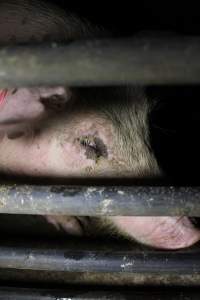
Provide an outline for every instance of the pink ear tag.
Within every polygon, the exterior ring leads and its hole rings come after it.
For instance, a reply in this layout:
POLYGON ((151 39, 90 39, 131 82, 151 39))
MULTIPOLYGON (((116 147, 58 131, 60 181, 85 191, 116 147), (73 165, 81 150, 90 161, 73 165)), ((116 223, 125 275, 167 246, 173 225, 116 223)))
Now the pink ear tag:
POLYGON ((2 105, 5 101, 6 95, 7 97, 8 90, 6 89, 2 90, 0 90, 0 106, 2 106, 2 105))

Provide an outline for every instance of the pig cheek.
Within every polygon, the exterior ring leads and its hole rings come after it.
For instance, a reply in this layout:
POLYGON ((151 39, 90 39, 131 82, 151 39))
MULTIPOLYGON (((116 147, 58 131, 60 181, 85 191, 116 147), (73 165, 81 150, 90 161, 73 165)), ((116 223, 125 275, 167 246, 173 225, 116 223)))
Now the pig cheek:
POLYGON ((94 167, 95 163, 93 160, 89 159, 88 160, 85 153, 85 149, 82 149, 82 147, 75 143, 69 142, 65 142, 65 144, 61 146, 62 155, 61 156, 62 162, 65 162, 65 165, 67 169, 69 169, 73 176, 74 175, 82 175, 87 168, 91 168, 94 167))
POLYGON ((187 217, 111 217, 111 219, 121 232, 134 239, 140 242, 153 247, 164 249, 179 249, 191 246, 192 245, 200 240, 200 231, 195 228, 188 219, 187 217))
POLYGON ((48 165, 48 151, 47 153, 48 146, 47 146, 43 148, 38 144, 34 148, 31 156, 35 167, 34 170, 36 173, 36 175, 42 175, 43 171, 41 171, 47 169, 48 165))
MULTIPOLYGON (((22 164, 22 168, 24 172, 29 174, 31 175, 35 175, 40 176, 48 174, 48 171, 50 159, 49 154, 50 144, 48 140, 44 140, 43 138, 42 143, 39 139, 38 141, 37 139, 30 143, 22 138, 22 146, 24 146, 23 151, 22 150, 23 155, 21 159, 23 159, 24 163, 22 164), (24 160, 23 158, 24 155, 24 160)), ((20 144, 20 138, 18 142, 17 140, 16 143, 19 142, 20 144)), ((20 156, 20 152, 19 150, 19 154, 20 156)))

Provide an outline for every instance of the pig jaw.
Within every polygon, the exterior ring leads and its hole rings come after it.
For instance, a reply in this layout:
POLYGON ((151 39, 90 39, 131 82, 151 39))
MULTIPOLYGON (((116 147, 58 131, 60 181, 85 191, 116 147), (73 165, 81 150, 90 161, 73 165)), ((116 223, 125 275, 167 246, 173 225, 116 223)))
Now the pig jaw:
POLYGON ((111 220, 115 225, 120 232, 130 238, 138 241, 149 246, 162 249, 178 249, 185 248, 191 246, 200 240, 200 231, 194 227, 187 217, 134 217, 118 216, 116 217, 110 217, 111 220))

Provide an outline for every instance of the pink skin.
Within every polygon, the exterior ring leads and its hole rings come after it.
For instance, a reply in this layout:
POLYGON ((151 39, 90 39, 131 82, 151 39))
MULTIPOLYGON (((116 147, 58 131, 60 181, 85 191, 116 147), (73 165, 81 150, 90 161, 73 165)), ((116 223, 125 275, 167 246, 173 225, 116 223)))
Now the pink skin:
MULTIPOLYGON (((9 171, 13 173, 37 176, 47 176, 71 178, 71 177, 92 176, 100 176, 109 177, 122 175, 122 169, 123 165, 119 168, 114 168, 113 159, 116 156, 114 144, 110 142, 114 140, 114 130, 109 122, 94 114, 85 112, 80 114, 72 113, 62 116, 60 122, 56 122, 51 125, 46 127, 37 135, 26 135, 14 140, 10 140, 5 135, 0 144, 0 170, 9 171), (108 158, 99 160, 101 161, 97 164, 94 160, 86 158, 85 149, 76 139, 86 135, 98 136, 103 140, 104 144, 108 146, 108 158), (120 168, 120 174, 116 173, 120 168)), ((194 228, 187 218, 169 217, 111 217, 112 222, 123 232, 137 240, 145 244, 159 248, 170 249, 175 249, 187 247, 197 242, 200 238, 200 232, 194 228)), ((14 113, 15 118, 20 120, 20 116, 23 120, 38 118, 39 112, 44 113, 43 105, 38 101, 34 101, 42 95, 47 96, 59 90, 45 89, 41 90, 37 89, 21 89, 13 95, 11 91, 1 106, 0 116, 2 123, 14 113), (20 108, 18 105, 18 100, 20 104, 20 108), (30 106, 26 105, 30 102, 30 106)), ((47 220, 54 225, 57 229, 62 228, 70 234, 79 235, 83 233, 76 219, 72 217, 56 216, 48 216, 47 220)))
POLYGON ((187 217, 122 217, 111 217, 111 219, 117 226, 122 232, 126 232, 127 235, 135 237, 134 239, 144 244, 158 248, 165 249, 179 249, 191 246, 192 245, 200 240, 200 231, 195 228, 192 224, 187 217))
POLYGON ((93 176, 119 176, 113 166, 114 147, 112 144, 108 149, 108 159, 101 158, 98 162, 92 159, 88 159, 85 154, 86 150, 78 140, 80 137, 90 135, 97 136, 103 140, 105 144, 109 144, 111 133, 113 136, 113 131, 110 124, 105 126, 106 121, 91 114, 84 113, 80 114, 72 113, 70 116, 64 115, 64 117, 60 116, 60 121, 55 120, 55 124, 52 119, 52 124, 47 124, 39 133, 29 136, 26 135, 14 140, 8 139, 5 135, 0 144, 0 169, 6 171, 11 169, 13 174, 25 174, 23 175, 58 177, 68 178, 75 177, 75 178, 84 176, 88 177, 93 176))
MULTIPOLYGON (((4 101, 0 101, 0 133, 2 137, 0 141, 0 170, 8 173, 69 178, 74 177, 88 177, 92 176, 99 177, 107 177, 130 176, 130 172, 134 178, 134 170, 128 170, 129 166, 117 156, 117 148, 114 142, 115 134, 112 124, 97 114, 91 112, 75 113, 67 113, 63 116, 59 114, 60 120, 54 120, 50 123, 44 123, 41 132, 24 135, 14 140, 8 139, 10 135, 26 131, 30 124, 36 126, 39 120, 43 120, 51 113, 41 101, 41 97, 47 99, 53 96, 62 94, 61 103, 66 103, 71 95, 69 91, 61 87, 49 88, 21 88, 17 91, 10 89, 4 101), (108 153, 107 158, 102 158, 97 161, 86 156, 86 150, 76 138, 89 135, 96 136, 102 140, 107 147, 108 153)), ((147 245, 165 249, 177 249, 187 247, 200 240, 200 232, 190 222, 186 217, 117 217, 109 217, 122 233, 147 245)), ((7 1, 0 2, 0 44, 19 42, 26 42, 33 37, 35 41, 42 41, 43 37, 49 35, 55 41, 63 40, 63 33, 51 18, 52 13, 56 15, 56 10, 54 6, 50 11, 37 14, 38 9, 32 1, 7 1), (28 5, 32 5, 30 10, 28 5)), ((79 224, 73 217, 57 216, 47 216, 48 221, 58 228, 62 227, 67 232, 79 235, 83 234, 79 224)))
MULTIPOLYGON (((32 138, 25 136, 12 140, 5 137, 0 144, 0 169, 14 173, 38 176, 48 176, 69 178, 73 177, 106 176, 110 177, 115 176, 122 175, 122 169, 117 173, 118 168, 113 163, 113 157, 115 157, 115 149, 114 144, 110 141, 114 141, 114 130, 111 124, 93 113, 83 113, 71 112, 69 116, 65 115, 65 119, 55 123, 50 127, 45 128, 39 134, 32 137, 32 138), (86 158, 85 149, 76 139, 83 135, 95 135, 100 137, 108 147, 108 157, 99 161, 98 165, 94 160, 86 158)), ((158 248, 169 249, 176 249, 188 247, 200 240, 200 231, 195 229, 187 217, 110 217, 110 220, 117 226, 120 231, 142 243, 158 248)), ((84 234, 75 218, 71 217, 57 216, 48 216, 46 219, 58 229, 62 228, 67 232, 71 234, 80 235, 84 234)))
POLYGON ((50 113, 45 106, 45 102, 48 99, 56 96, 58 104, 64 105, 69 99, 71 95, 70 92, 62 87, 50 87, 48 88, 24 88, 4 90, 0 90, 1 99, 0 104, 0 131, 1 135, 5 133, 9 135, 19 133, 24 133, 31 124, 47 117, 50 113))

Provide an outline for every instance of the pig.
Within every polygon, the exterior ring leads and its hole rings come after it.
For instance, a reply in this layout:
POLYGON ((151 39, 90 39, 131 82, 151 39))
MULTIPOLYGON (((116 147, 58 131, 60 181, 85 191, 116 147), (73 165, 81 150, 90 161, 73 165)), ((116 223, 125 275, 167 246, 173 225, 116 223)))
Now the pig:
POLYGON ((70 92, 69 92, 63 87, 51 87, 45 88, 39 87, 41 88, 15 88, 10 90, 6 89, 1 90, 0 95, 0 135, 8 134, 7 135, 10 139, 18 137, 22 135, 31 130, 31 128, 35 126, 35 124, 48 117, 54 112, 63 109, 70 96, 70 92), (49 99, 52 101, 49 104, 49 99), (47 101, 48 103, 48 109, 47 106, 47 101))
MULTIPOLYGON (((134 86, 75 88, 62 86, 58 87, 46 87, 2 89, 0 93, 0 169, 2 173, 35 177, 48 177, 65 179, 67 184, 68 179, 87 178, 130 178, 133 185, 136 178, 155 178, 162 177, 163 173, 159 166, 150 143, 148 119, 153 106, 142 87, 134 86)), ((79 39, 100 37, 106 35, 106 31, 99 29, 54 5, 43 1, 7 0, 0 3, 0 45, 13 45, 17 43, 39 42, 65 42, 79 39)), ((51 223, 58 229, 64 229, 67 233, 75 235, 93 235, 97 232, 107 229, 110 233, 128 238, 153 247, 165 249, 177 249, 190 246, 200 240, 200 232, 187 217, 154 216, 150 217, 119 216, 99 218, 68 216, 44 216, 51 223)))

